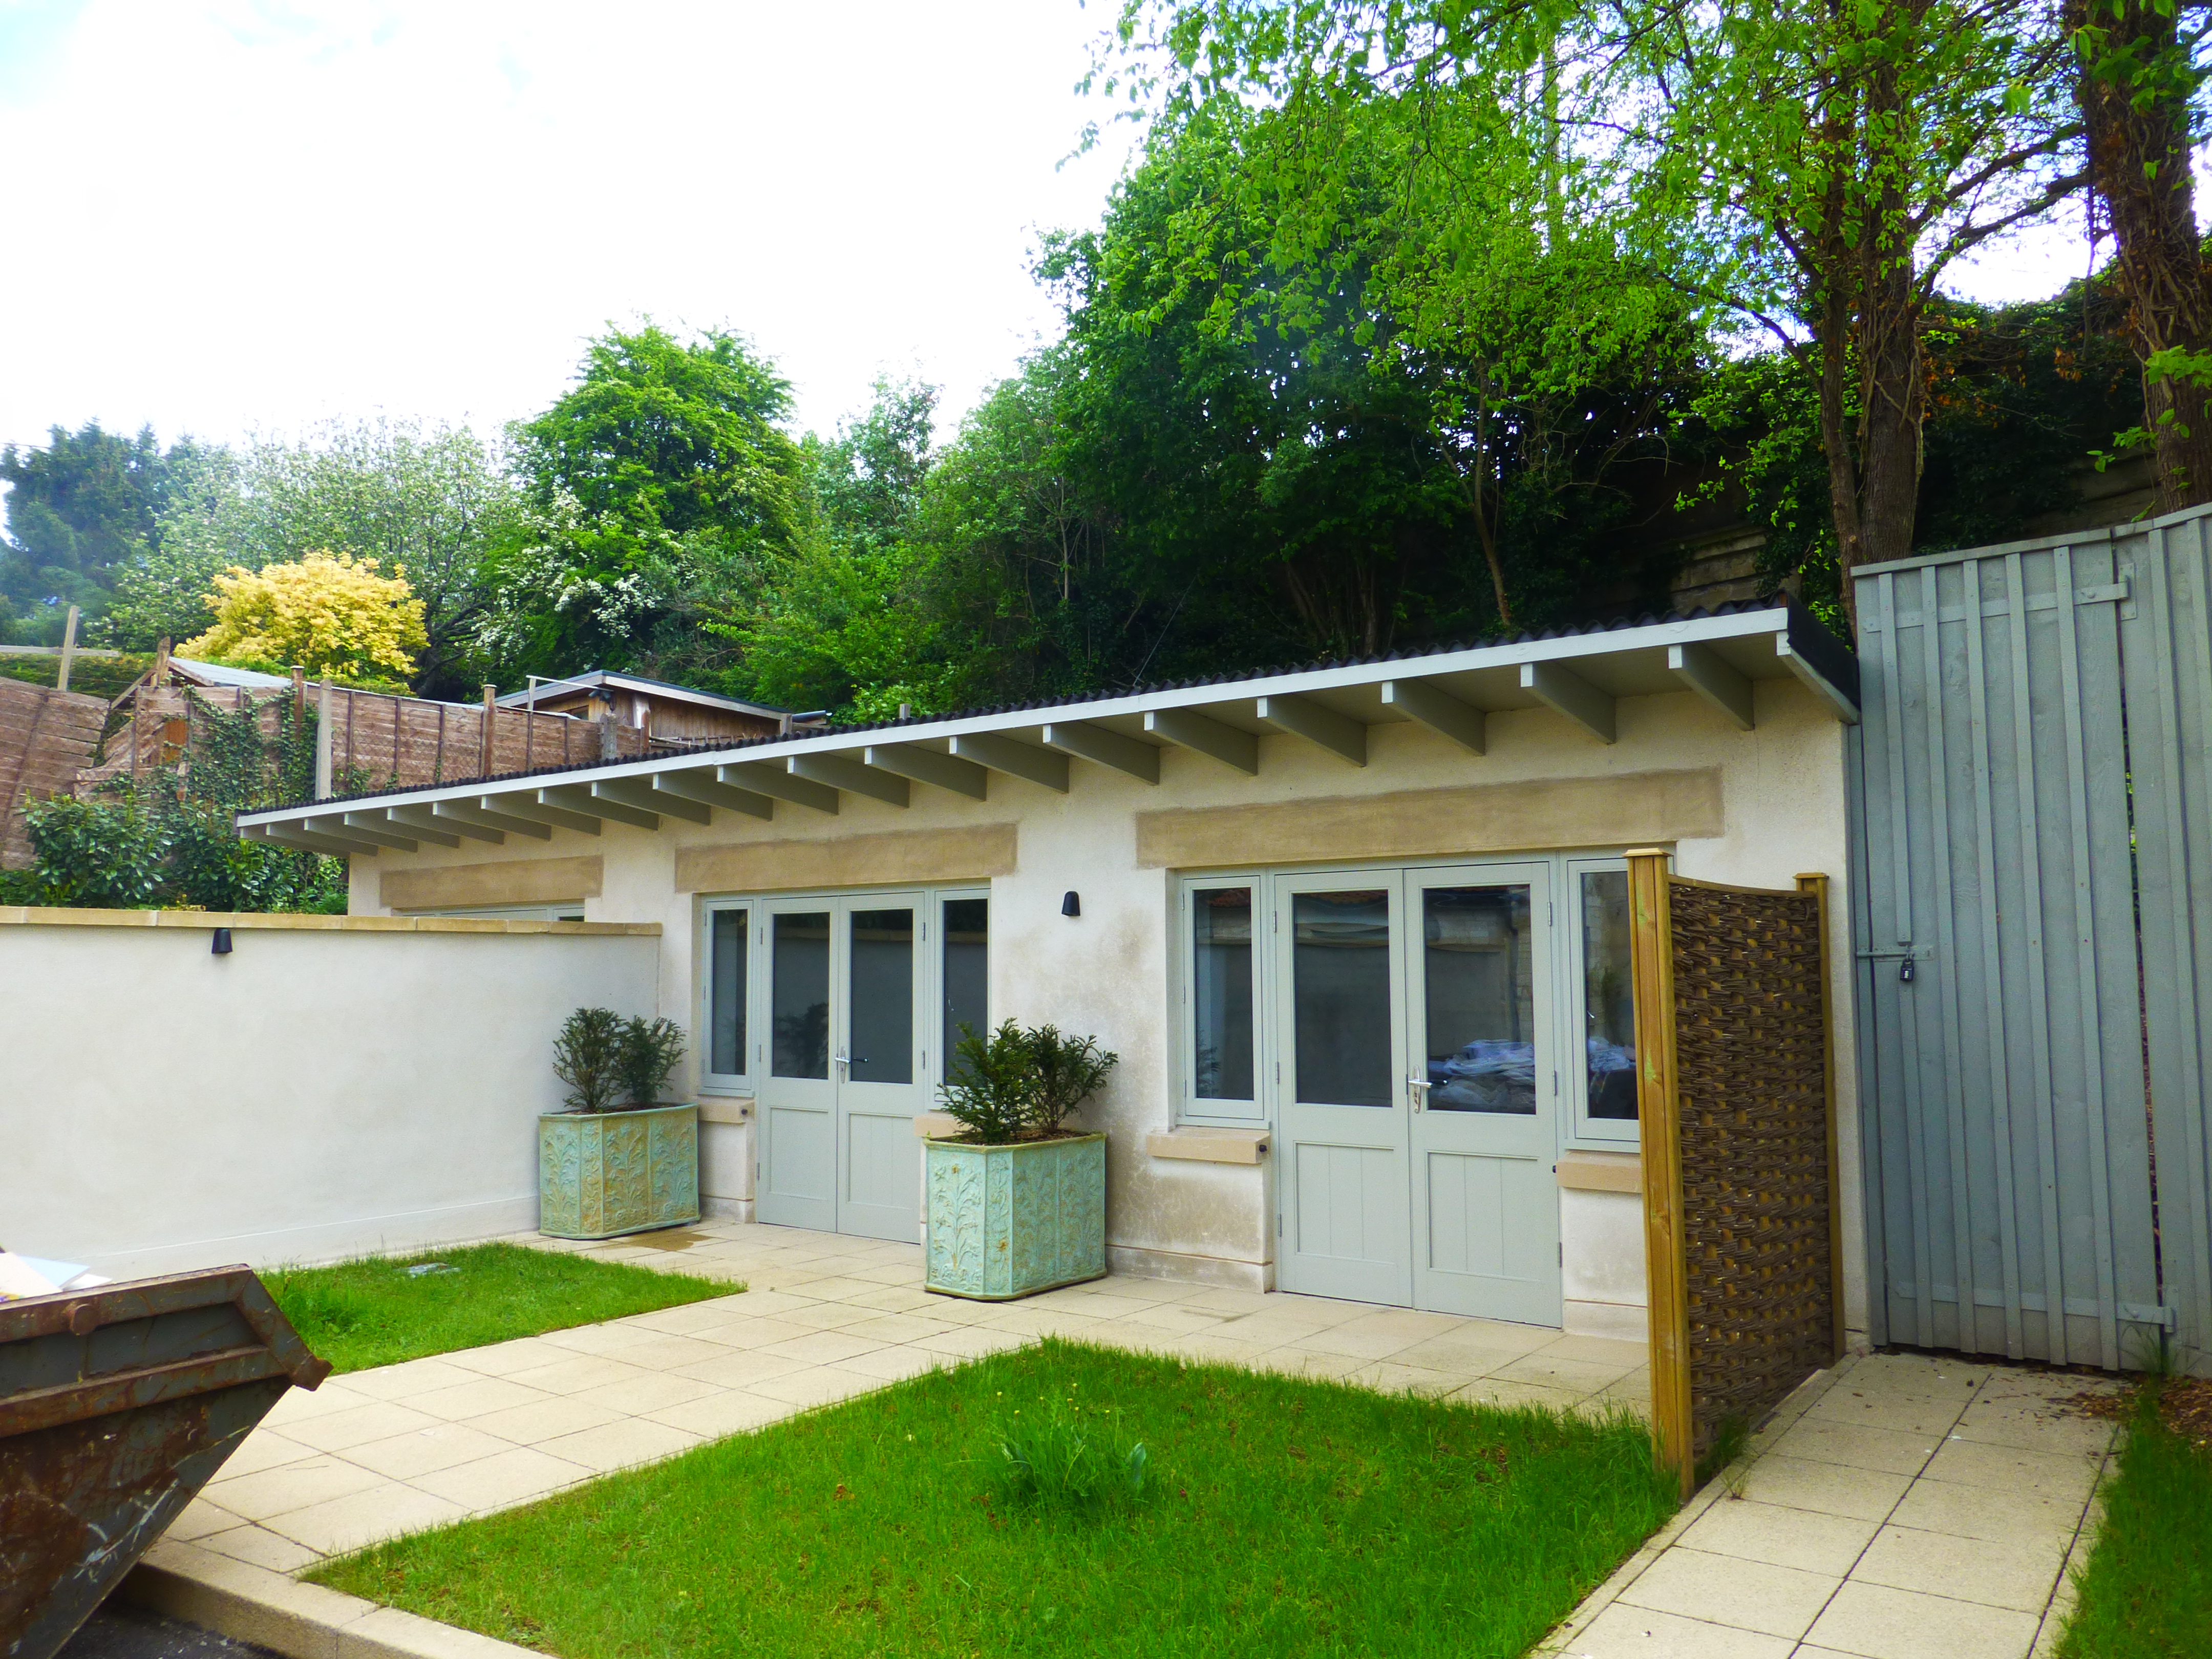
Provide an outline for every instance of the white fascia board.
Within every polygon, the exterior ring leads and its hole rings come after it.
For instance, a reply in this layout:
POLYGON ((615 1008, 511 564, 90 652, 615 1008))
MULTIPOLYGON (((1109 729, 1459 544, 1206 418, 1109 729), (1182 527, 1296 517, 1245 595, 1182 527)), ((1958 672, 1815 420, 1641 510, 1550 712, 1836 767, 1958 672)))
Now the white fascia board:
POLYGON ((1568 662, 1662 649, 1669 645, 1767 636, 1786 639, 1790 611, 1779 605, 1760 610, 1337 666, 1109 698, 1040 706, 960 718, 794 736, 659 757, 371 796, 335 805, 330 803, 239 814, 238 825, 286 823, 318 813, 464 799, 519 790, 651 776, 656 773, 708 769, 720 764, 783 761, 794 755, 848 755, 858 764, 870 744, 939 741, 970 734, 1034 732, 1048 724, 1139 716, 1149 710, 1250 704, 1258 697, 1330 691, 1549 661, 1568 662))

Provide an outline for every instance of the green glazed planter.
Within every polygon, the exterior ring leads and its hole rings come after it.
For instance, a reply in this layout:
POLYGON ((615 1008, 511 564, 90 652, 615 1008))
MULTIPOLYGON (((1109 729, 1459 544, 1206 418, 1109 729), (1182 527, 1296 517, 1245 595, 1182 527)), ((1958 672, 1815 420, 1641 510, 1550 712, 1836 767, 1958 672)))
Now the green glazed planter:
POLYGON ((700 1218, 697 1163, 697 1107, 691 1103, 597 1114, 563 1112, 540 1115, 540 1232, 547 1236, 571 1239, 597 1239, 695 1222, 700 1218))
POLYGON ((926 1290, 975 1299, 1012 1299, 1105 1275, 1105 1136, 1093 1133, 1056 1140, 987 1146, 934 1139, 926 1143, 927 1238, 926 1290))

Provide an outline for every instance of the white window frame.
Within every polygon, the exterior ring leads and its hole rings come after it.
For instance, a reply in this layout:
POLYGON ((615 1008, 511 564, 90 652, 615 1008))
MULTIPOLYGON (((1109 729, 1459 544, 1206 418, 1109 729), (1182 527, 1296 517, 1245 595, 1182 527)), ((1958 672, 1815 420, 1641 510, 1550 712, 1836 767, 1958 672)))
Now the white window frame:
POLYGON ((1276 1123, 1285 1057, 1273 934, 1279 881, 1317 874, 1334 876, 1393 875, 1445 864, 1543 864, 1550 870, 1552 890, 1553 1051, 1562 1056, 1555 1122, 1559 1151, 1636 1152, 1640 1148, 1638 1121, 1593 1119, 1589 1116, 1580 877, 1588 871, 1625 871, 1626 854, 1596 850, 1508 856, 1407 858, 1350 865, 1269 866, 1260 870, 1212 869, 1177 872, 1170 921, 1176 944, 1168 955, 1173 1044, 1174 1123, 1197 1127, 1270 1127, 1276 1123), (1250 1103, 1201 1099, 1195 1094, 1194 964, 1192 915, 1194 892, 1224 887, 1250 887, 1254 898, 1255 1101, 1250 1103))
POLYGON ((699 989, 694 1032, 695 1044, 699 1058, 699 1086, 701 1093, 719 1096, 751 1096, 756 1087, 749 1053, 741 1055, 746 1069, 726 1074, 711 1071, 714 988, 713 936, 715 915, 734 912, 746 915, 746 982, 744 991, 747 1042, 740 1047, 750 1049, 756 1034, 754 1003, 757 987, 760 927, 752 897, 705 899, 700 906, 696 978, 699 989))
POLYGON ((1582 878, 1588 873, 1626 871, 1626 856, 1572 855, 1563 858, 1564 876, 1559 908, 1566 913, 1559 929, 1563 980, 1559 1006, 1565 1011, 1568 1040, 1564 1051, 1565 1087, 1563 1121, 1565 1146, 1577 1151, 1637 1152, 1640 1143, 1640 1121, 1593 1118, 1589 1114, 1587 1039, 1589 1021, 1587 1005, 1582 878))
POLYGON ((1234 872, 1215 874, 1189 874, 1178 878, 1175 915, 1177 944, 1170 957, 1173 980, 1177 1074, 1176 1121, 1194 1126, 1248 1128, 1265 1125, 1273 1120, 1272 1076, 1267 1065, 1271 1048, 1273 966, 1266 939, 1274 911, 1272 872, 1234 872), (1254 1097, 1249 1103, 1200 1097, 1196 1091, 1194 895, 1229 888, 1247 888, 1252 898, 1251 974, 1254 1097))
MULTIPOLYGON (((934 1102, 951 1057, 943 1051, 943 906, 946 901, 967 899, 996 900, 988 884, 959 884, 894 890, 863 886, 702 898, 700 902, 696 951, 698 986, 693 1037, 700 1060, 700 1091, 708 1095, 751 1097, 757 1093, 771 1014, 770 970, 764 921, 772 903, 862 900, 877 892, 918 895, 917 992, 929 1014, 927 1032, 917 1042, 921 1070, 915 1080, 927 1087, 934 1102), (747 913, 746 997, 747 1069, 732 1074, 708 1071, 712 1054, 714 915, 733 911, 747 913)), ((989 1030, 996 1000, 987 975, 984 1030, 989 1030)))

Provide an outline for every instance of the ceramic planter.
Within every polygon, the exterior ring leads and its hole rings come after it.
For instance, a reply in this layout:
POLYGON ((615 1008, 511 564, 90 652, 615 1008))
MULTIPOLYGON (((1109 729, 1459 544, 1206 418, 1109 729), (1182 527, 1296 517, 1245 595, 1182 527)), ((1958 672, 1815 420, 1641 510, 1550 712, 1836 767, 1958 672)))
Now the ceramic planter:
POLYGON ((1105 1275, 1105 1137, 1088 1133, 1054 1140, 987 1146, 935 1139, 927 1143, 927 1243, 926 1290, 975 1299, 1011 1299, 1105 1275))
POLYGON ((573 1239, 599 1239, 698 1221, 697 1106, 679 1104, 599 1114, 562 1112, 540 1115, 540 1231, 547 1236, 573 1239))

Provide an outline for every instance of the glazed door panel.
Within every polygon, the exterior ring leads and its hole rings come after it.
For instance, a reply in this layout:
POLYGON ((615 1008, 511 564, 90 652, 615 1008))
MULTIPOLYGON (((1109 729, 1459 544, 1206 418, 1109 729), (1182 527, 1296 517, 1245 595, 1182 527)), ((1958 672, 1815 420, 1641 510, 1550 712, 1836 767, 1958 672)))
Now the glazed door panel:
POLYGON ((757 1111, 761 1148, 757 1184, 757 1212, 761 1221, 830 1231, 837 1230, 837 1088, 832 1055, 832 989, 836 975, 838 904, 831 899, 774 901, 763 906, 767 971, 763 976, 768 1019, 755 1025, 763 1031, 757 1111))

